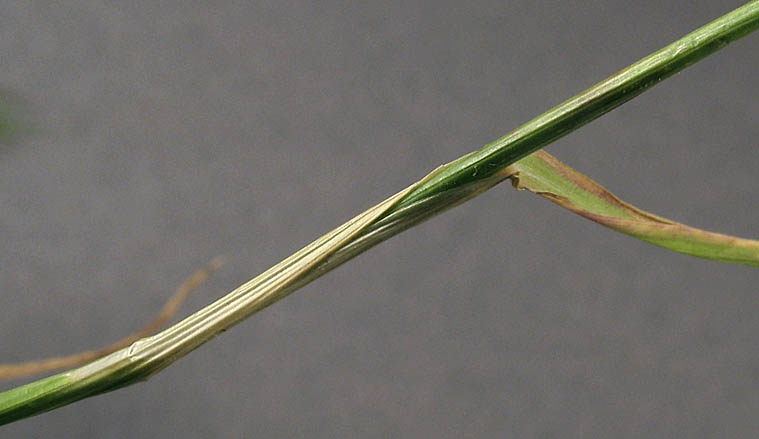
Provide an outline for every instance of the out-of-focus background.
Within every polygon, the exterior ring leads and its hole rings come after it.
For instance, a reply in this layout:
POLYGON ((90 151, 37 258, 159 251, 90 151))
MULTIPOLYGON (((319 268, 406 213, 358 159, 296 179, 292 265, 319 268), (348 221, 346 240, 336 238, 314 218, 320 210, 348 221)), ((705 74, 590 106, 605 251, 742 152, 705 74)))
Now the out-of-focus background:
MULTIPOLYGON (((0 9, 0 87, 14 106, 21 127, 0 148, 0 361, 20 361, 104 346, 144 325, 184 278, 219 253, 229 262, 190 298, 183 315, 204 306, 363 209, 410 184, 430 170, 496 138, 548 108, 742 3, 742 1, 599 1, 207 2, 6 1, 0 9)), ((440 437, 748 437, 759 431, 759 275, 756 268, 712 262, 672 253, 612 232, 503 183, 485 195, 385 243, 224 334, 149 381, 1 428, 1 437, 440 437)), ((644 209, 699 227, 755 238, 759 235, 759 93, 759 35, 748 36, 548 148, 558 157, 644 209)))

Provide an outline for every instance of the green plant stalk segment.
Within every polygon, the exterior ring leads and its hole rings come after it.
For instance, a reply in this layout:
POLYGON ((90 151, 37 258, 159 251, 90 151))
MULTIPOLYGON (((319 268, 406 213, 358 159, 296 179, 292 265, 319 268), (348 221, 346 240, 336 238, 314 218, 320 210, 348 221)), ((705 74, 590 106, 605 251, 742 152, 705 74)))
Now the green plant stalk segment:
POLYGON ((541 148, 633 98, 661 81, 725 46, 731 42, 757 29, 759 25, 759 2, 752 1, 633 64, 574 97, 553 108, 479 150, 446 165, 446 169, 409 196, 408 201, 422 198, 431 193, 458 186, 489 175, 541 148))
POLYGON ((420 181, 344 224, 237 289, 157 335, 140 340, 129 347, 84 366, 0 393, 0 425, 56 408, 78 400, 140 381, 161 370, 226 329, 338 266, 376 244, 442 211, 472 198, 508 177, 507 166, 587 123, 645 91, 660 81, 759 27, 759 0, 754 0, 714 21, 614 75, 481 149, 437 169, 420 181))

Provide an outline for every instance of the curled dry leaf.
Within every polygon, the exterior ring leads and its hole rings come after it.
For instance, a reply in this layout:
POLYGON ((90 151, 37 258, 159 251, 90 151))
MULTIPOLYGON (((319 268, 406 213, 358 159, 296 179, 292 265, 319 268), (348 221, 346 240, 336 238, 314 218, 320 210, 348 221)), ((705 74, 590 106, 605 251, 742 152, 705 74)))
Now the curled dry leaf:
POLYGON ((544 151, 538 151, 508 166, 507 172, 515 188, 535 193, 584 217, 617 231, 671 250, 703 258, 759 266, 759 241, 715 233, 692 227, 657 216, 637 208, 623 201, 591 179, 569 167, 544 151))
POLYGON ((186 278, 164 305, 158 315, 148 324, 140 330, 121 339, 110 345, 100 349, 81 352, 64 356, 47 358, 28 362, 5 364, 0 364, 0 380, 14 379, 37 374, 47 373, 79 366, 103 357, 125 347, 142 338, 152 335, 165 326, 192 291, 202 284, 208 277, 222 265, 224 261, 221 256, 217 256, 205 266, 186 278))

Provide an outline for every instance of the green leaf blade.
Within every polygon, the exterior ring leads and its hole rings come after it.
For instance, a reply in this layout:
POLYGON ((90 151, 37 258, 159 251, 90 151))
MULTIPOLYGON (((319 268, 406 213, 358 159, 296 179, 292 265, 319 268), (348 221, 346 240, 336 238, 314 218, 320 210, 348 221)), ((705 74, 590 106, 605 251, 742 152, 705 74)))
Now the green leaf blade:
POLYGON ((612 229, 658 246, 689 255, 714 260, 759 266, 759 241, 710 232, 675 222, 646 212, 621 200, 596 182, 566 165, 544 151, 539 151, 507 167, 513 185, 518 189, 533 192, 579 215, 612 229))

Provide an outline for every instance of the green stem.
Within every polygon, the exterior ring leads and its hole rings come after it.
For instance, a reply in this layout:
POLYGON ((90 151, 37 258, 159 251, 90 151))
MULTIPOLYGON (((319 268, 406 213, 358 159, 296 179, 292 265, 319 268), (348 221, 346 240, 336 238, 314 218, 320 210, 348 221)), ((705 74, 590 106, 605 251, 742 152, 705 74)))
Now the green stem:
POLYGON ((401 205, 437 192, 468 183, 480 178, 486 178, 504 167, 560 138, 642 93, 658 83, 759 27, 759 2, 753 1, 719 18, 613 75, 574 97, 544 113, 504 136, 476 151, 449 163, 444 171, 411 194, 401 205))
POLYGON ((424 179, 344 224, 237 289, 157 335, 140 340, 129 347, 82 367, 0 393, 0 425, 56 408, 84 398, 138 382, 161 370, 226 329, 340 265, 376 244, 442 211, 465 201, 486 190, 507 176, 505 169, 508 165, 572 131, 641 93, 660 81, 759 27, 759 0, 754 0, 649 56, 479 150, 435 170, 424 179))

